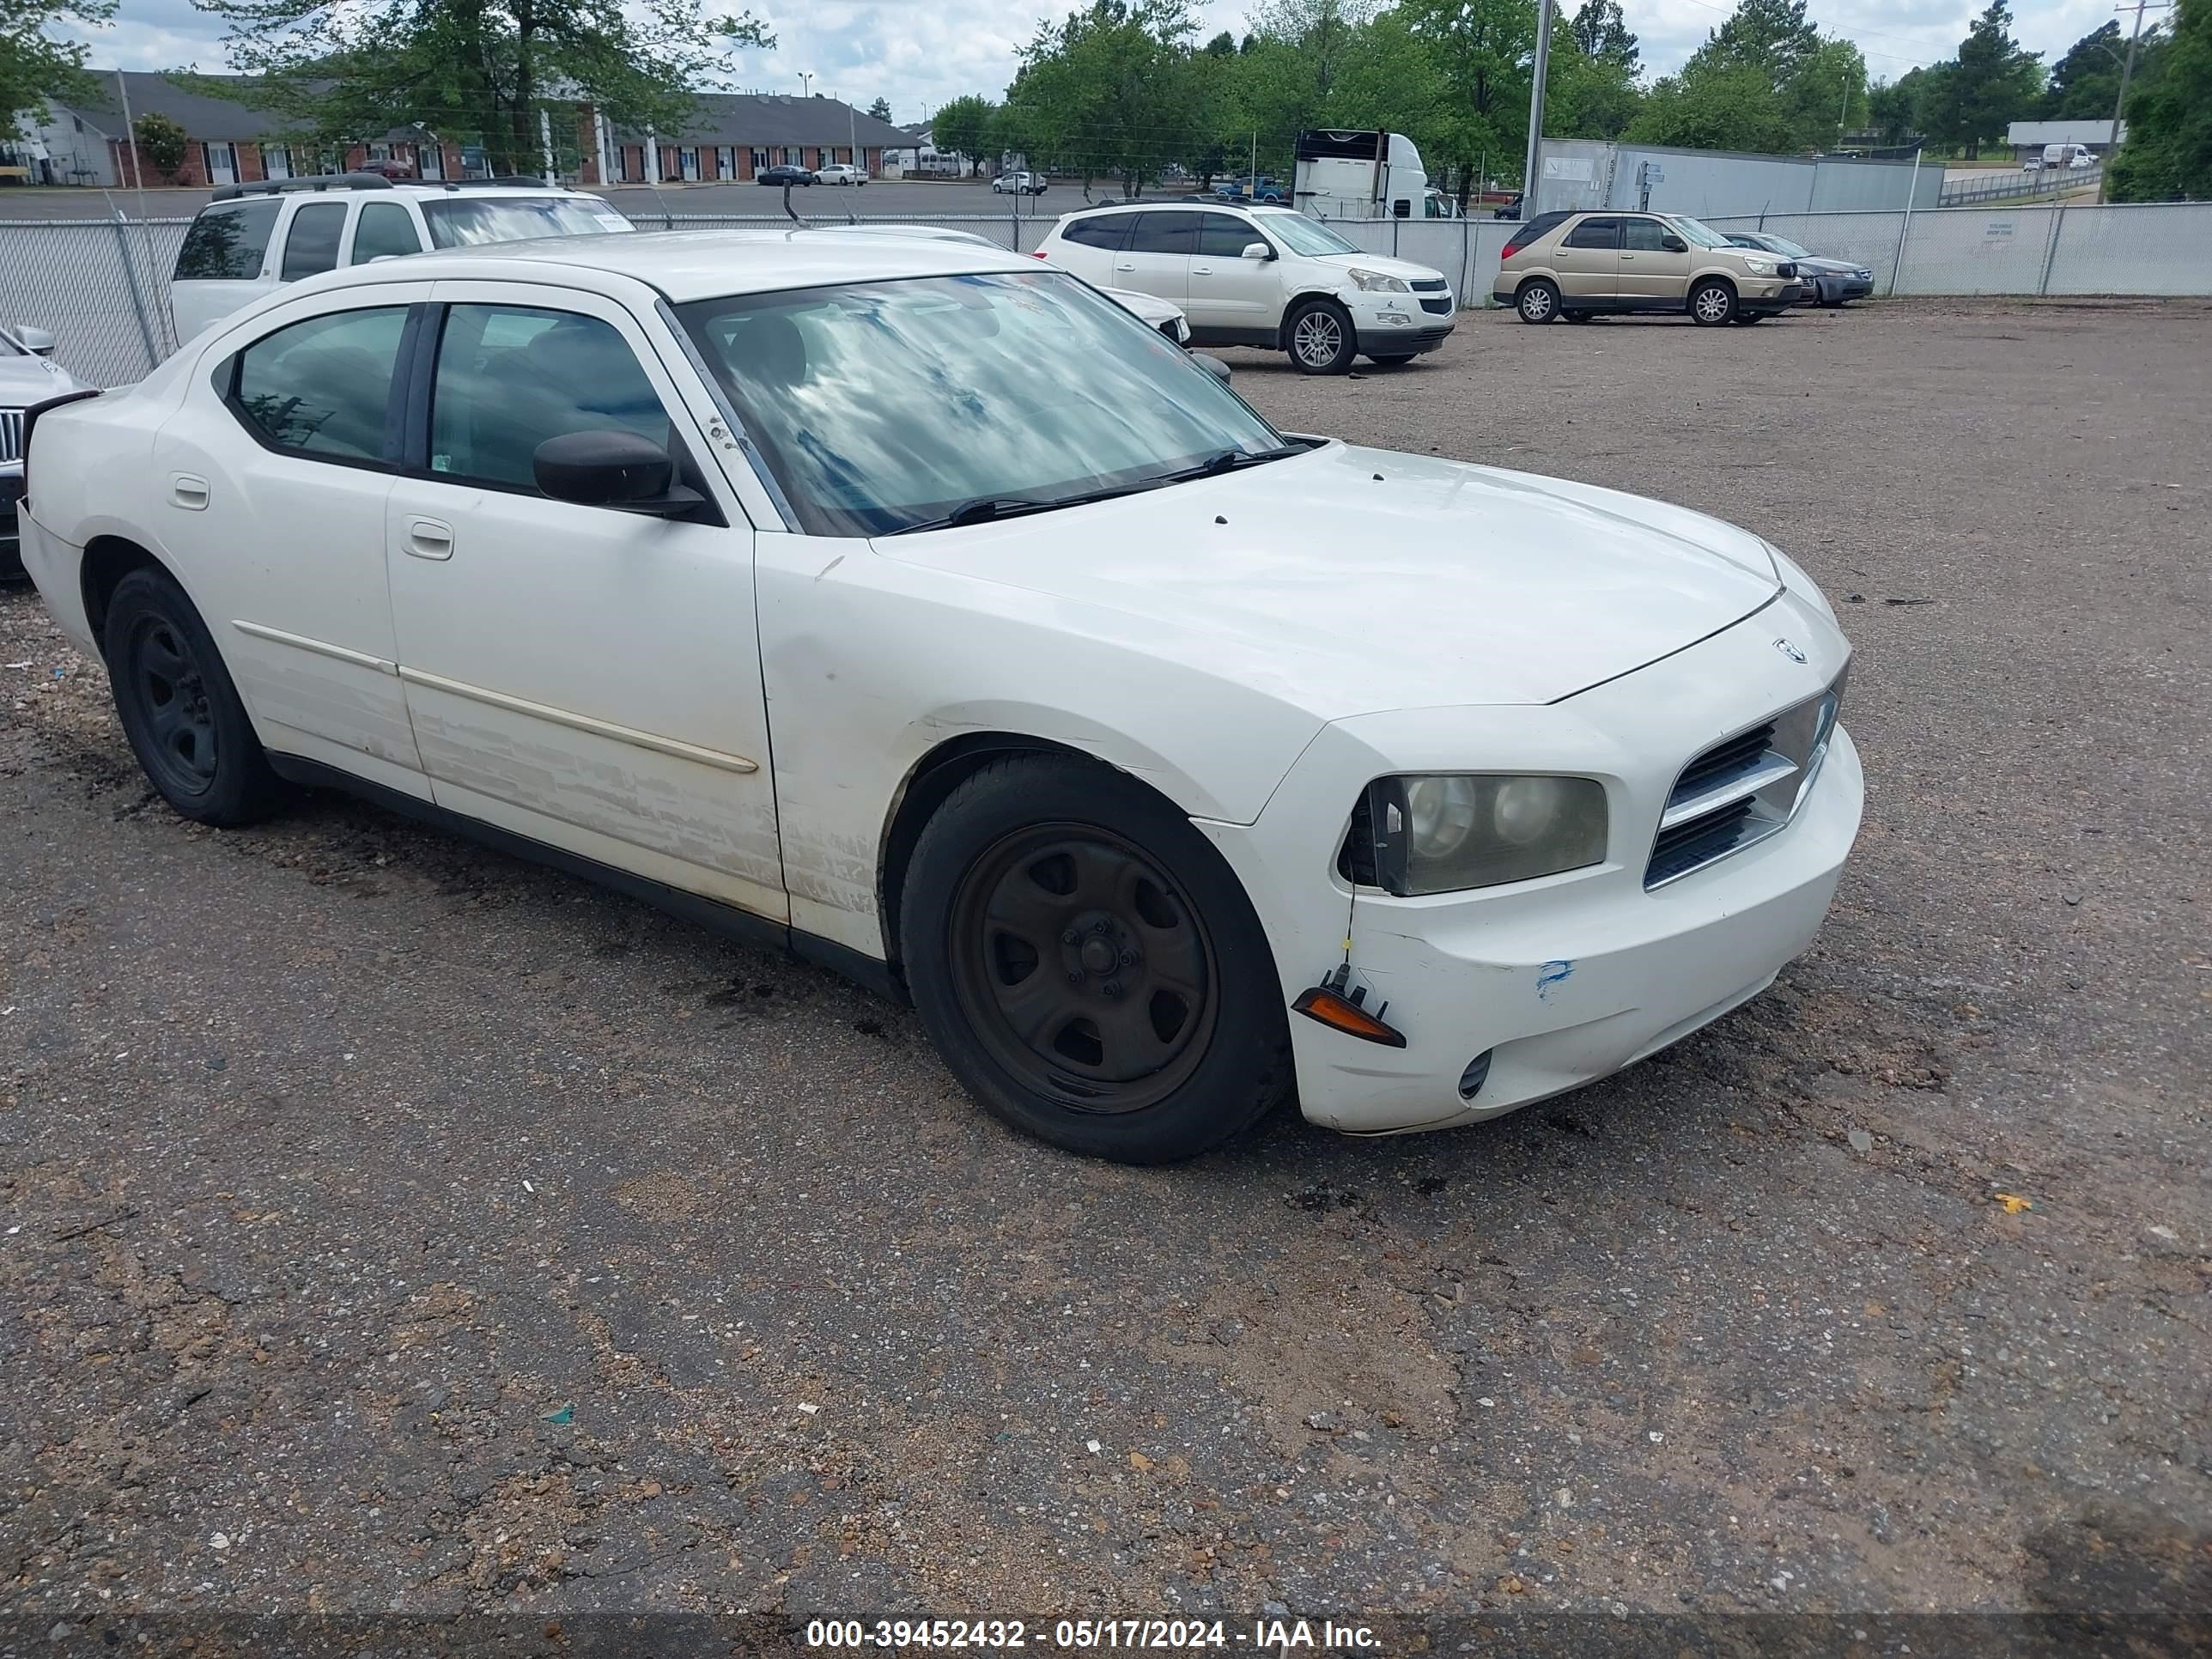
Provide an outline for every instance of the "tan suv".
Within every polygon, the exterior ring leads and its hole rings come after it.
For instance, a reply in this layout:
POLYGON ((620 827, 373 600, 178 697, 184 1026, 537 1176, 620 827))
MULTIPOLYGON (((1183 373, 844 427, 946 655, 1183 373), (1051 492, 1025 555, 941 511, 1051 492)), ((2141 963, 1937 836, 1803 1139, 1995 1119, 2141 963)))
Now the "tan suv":
POLYGON ((1595 313, 1638 311, 1686 312, 1699 325, 1756 322, 1798 303, 1806 295, 1796 264, 1759 250, 1738 247, 1695 219, 1681 216, 1616 211, 1541 213, 1517 230, 1504 249, 1492 297, 1516 308, 1524 323, 1547 323, 1560 316, 1579 322, 1595 313))

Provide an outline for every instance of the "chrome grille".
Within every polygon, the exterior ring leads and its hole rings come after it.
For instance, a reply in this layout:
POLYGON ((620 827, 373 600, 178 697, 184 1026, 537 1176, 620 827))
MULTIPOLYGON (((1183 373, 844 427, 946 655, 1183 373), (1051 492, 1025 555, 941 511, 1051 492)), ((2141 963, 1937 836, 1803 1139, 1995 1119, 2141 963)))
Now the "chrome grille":
POLYGON ((1701 751, 1680 773, 1662 816, 1644 880, 1647 890, 1662 886, 1785 828, 1816 774, 1836 724, 1845 680, 1840 676, 1826 691, 1701 751))
POLYGON ((18 409, 0 410, 0 463, 16 461, 22 459, 25 411, 18 409))

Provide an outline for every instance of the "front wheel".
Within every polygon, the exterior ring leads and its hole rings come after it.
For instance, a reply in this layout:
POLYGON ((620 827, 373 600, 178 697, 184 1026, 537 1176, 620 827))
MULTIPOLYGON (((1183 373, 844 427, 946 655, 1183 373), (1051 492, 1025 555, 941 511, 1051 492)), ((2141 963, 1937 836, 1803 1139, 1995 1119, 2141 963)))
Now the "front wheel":
POLYGON ((1689 296, 1688 307, 1694 322, 1700 325, 1713 326, 1729 323, 1735 314, 1737 307, 1735 293, 1728 284, 1716 281, 1699 285, 1689 296))
POLYGON ((1356 338, 1349 314, 1334 301, 1316 298, 1304 302, 1291 316, 1287 329, 1290 356, 1299 370, 1309 374, 1332 374, 1347 372, 1357 352, 1356 338))
POLYGON ((1069 1151, 1135 1164, 1194 1157, 1238 1133, 1288 1097, 1291 1077, 1285 1016, 1273 955, 1248 898, 1221 855, 1167 802, 1127 775, 1072 757, 1027 755, 993 762, 955 790, 924 829, 908 867, 900 914, 903 966, 917 1007, 949 1066, 978 1102, 1009 1124, 1069 1151))
POLYGON ((1768 313, 1757 312, 1739 312, 1734 320, 1740 325, 1753 325, 1765 320, 1768 313))
POLYGON ((218 826, 242 825, 265 817, 283 803, 287 791, 272 770, 211 636, 187 595, 166 573, 143 568, 125 574, 110 599, 102 643, 119 720, 131 746, 155 790, 182 817, 218 826))
POLYGON ((1413 362, 1419 354, 1370 354, 1370 361, 1379 366, 1389 368, 1401 368, 1413 362))
POLYGON ((1549 281, 1540 279, 1526 283, 1516 295, 1516 309, 1522 322, 1533 325, 1549 323, 1559 314, 1559 292, 1549 281))

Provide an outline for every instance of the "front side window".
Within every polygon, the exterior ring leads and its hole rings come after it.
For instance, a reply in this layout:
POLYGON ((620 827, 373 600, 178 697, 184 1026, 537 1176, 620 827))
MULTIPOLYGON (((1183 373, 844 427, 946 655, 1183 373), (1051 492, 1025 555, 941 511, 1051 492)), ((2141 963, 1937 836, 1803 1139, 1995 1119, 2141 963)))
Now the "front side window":
POLYGON ((538 446, 552 438, 586 431, 627 430, 669 447, 672 428, 658 396, 629 344, 613 326, 601 319, 571 313, 520 306, 456 305, 449 308, 440 343, 432 392, 429 467, 437 475, 535 491, 534 458, 538 446))
POLYGON ((380 257, 410 255, 422 251, 421 239, 406 209, 394 203, 376 202, 363 205, 357 218, 349 264, 364 264, 380 257))
POLYGON ((289 227, 280 276, 283 281, 293 281, 334 269, 348 206, 339 202, 307 204, 297 209, 289 227))
POLYGON ((1645 219, 1630 219, 1623 222, 1623 246, 1627 250, 1641 252, 1666 252, 1664 240, 1668 233, 1656 221, 1645 219))
POLYGON ((404 306, 337 313, 292 325, 246 346, 235 356, 228 400, 234 410, 269 446, 319 458, 373 463, 382 461, 392 380, 407 313, 404 306))
POLYGON ((678 315, 807 531, 823 536, 872 536, 933 524, 980 502, 1048 507, 1079 496, 1150 487, 1199 464, 1234 465, 1283 453, 1285 441, 1237 397, 1158 333, 1065 272, 1042 270, 888 281, 708 300, 678 307, 678 315))
POLYGON ((273 198, 207 209, 196 216, 187 233, 173 275, 175 280, 252 280, 258 277, 282 204, 273 198))
POLYGON ((540 238, 629 231, 631 224, 602 201, 565 198, 456 198, 424 202, 422 210, 434 246, 441 249, 516 241, 540 238))
POLYGON ((1729 246, 1728 240, 1696 219, 1682 216, 1670 216, 1666 222, 1692 246, 1711 249, 1729 246))
POLYGON ((1582 250, 1615 250, 1621 246, 1620 222, 1615 219, 1585 219, 1577 224, 1565 240, 1563 246, 1582 250))
POLYGON ((1258 222, 1293 252, 1306 257, 1359 252, 1358 247, 1317 222, 1295 212, 1273 212, 1255 216, 1258 222))
POLYGON ((1266 240, 1246 221, 1234 215, 1210 212, 1198 216, 1200 224, 1195 252, 1200 256, 1232 259, 1240 258, 1245 246, 1266 240))

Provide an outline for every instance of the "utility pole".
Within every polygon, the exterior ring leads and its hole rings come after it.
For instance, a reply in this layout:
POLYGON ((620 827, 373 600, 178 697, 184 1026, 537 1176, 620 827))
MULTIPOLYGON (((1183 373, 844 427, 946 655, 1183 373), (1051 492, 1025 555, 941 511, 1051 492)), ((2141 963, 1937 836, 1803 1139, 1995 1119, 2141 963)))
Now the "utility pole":
MULTIPOLYGON (((2134 23, 2116 103, 2107 161, 2119 148, 2121 119, 2136 56, 2144 11, 2152 8, 2151 0, 2136 0, 2134 23)), ((2098 203, 2102 205, 2106 198, 2106 167, 2100 166, 2098 203)), ((2124 5, 2116 7, 2116 12, 2124 12, 2128 8, 2124 5)))
POLYGON ((1524 223, 1534 217, 1537 210, 1537 190, 1553 10, 1552 0, 1540 0, 1540 21, 1533 66, 1531 103, 1525 162, 1522 212, 1524 223))

